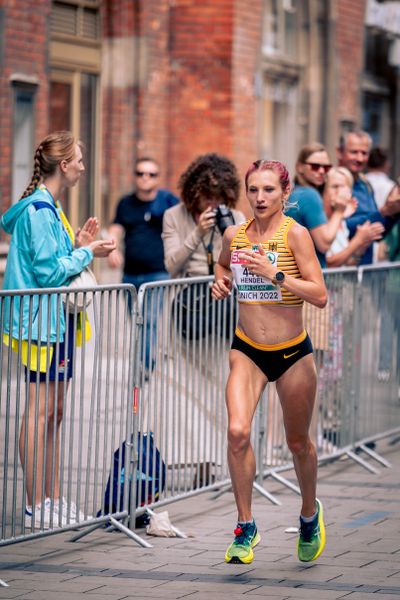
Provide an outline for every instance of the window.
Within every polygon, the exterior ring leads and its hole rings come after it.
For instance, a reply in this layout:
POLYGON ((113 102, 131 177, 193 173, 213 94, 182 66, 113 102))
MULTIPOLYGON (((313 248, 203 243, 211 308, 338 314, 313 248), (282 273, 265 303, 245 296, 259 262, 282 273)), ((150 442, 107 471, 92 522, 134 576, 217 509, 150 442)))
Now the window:
POLYGON ((273 56, 278 56, 295 59, 297 54, 297 31, 298 27, 297 18, 297 12, 294 4, 294 0, 265 0, 264 13, 263 49, 264 55, 273 56))
POLYGON ((84 149, 83 153, 85 168, 85 176, 81 178, 79 189, 79 212, 78 223, 84 223, 88 217, 96 212, 94 204, 95 190, 95 161, 96 123, 96 106, 97 84, 98 79, 96 75, 82 73, 80 79, 80 118, 81 122, 80 133, 80 137, 84 144, 84 149))
POLYGON ((380 145, 385 147, 389 147, 390 141, 390 135, 389 133, 391 128, 390 117, 390 107, 389 100, 386 96, 365 92, 363 96, 363 129, 369 132, 373 140, 373 145, 380 145))
POLYGON ((17 83, 14 86, 14 103, 13 126, 13 148, 12 171, 12 203, 17 202, 30 181, 32 174, 32 156, 34 145, 34 105, 35 87, 27 86, 17 83))
POLYGON ((78 185, 67 190, 62 199, 63 205, 74 228, 85 222, 89 215, 100 214, 99 155, 100 155, 99 118, 100 92, 99 80, 101 69, 101 0, 56 0, 52 2, 51 21, 50 60, 51 67, 50 84, 50 129, 69 129, 84 145, 83 155, 85 167, 85 173, 78 185))
POLYGON ((98 97, 98 75, 79 71, 53 70, 52 75, 49 100, 50 104, 50 130, 68 129, 72 131, 78 139, 82 141, 84 146, 83 155, 85 170, 84 176, 80 178, 79 186, 68 189, 61 199, 64 209, 70 218, 74 226, 85 222, 89 216, 96 213, 96 176, 96 145, 97 141, 96 130, 96 125, 98 97))
POLYGON ((296 135, 297 131, 297 82, 287 79, 280 78, 278 79, 267 77, 264 82, 262 104, 262 121, 260 145, 261 145, 261 155, 266 159, 275 159, 280 160, 286 164, 291 170, 294 166, 297 143, 296 135))
POLYGON ((58 1, 53 2, 51 16, 51 30, 52 34, 62 34, 86 39, 87 40, 98 40, 100 37, 100 20, 99 1, 81 0, 80 2, 58 1))

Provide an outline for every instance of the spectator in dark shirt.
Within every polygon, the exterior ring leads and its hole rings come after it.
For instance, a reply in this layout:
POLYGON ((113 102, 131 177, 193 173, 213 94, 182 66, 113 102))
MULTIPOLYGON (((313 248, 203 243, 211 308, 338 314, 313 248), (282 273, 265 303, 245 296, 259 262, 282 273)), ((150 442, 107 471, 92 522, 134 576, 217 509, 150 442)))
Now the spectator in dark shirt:
MULTIPOLYGON (((164 259, 163 244, 161 236, 164 211, 180 202, 169 190, 159 189, 159 183, 160 171, 158 163, 152 158, 144 157, 137 160, 135 166, 135 190, 129 194, 121 198, 117 206, 115 218, 109 229, 110 236, 117 240, 118 247, 108 258, 110 266, 114 268, 123 267, 123 283, 133 284, 137 289, 143 284, 170 278, 164 267, 164 259), (124 241, 124 255, 120 249, 124 241)), ((150 359, 151 344, 155 349, 154 328, 151 335, 150 326, 151 319, 155 325, 156 315, 148 315, 146 325, 146 370, 153 366, 154 358, 150 359)), ((157 309, 157 302, 152 304, 157 309)))
MULTIPOLYGON (((354 131, 346 133, 341 137, 338 152, 338 159, 340 165, 348 168, 354 177, 353 194, 358 203, 357 208, 353 215, 346 220, 351 239, 356 232, 357 226, 362 224, 368 220, 372 223, 379 221, 385 226, 385 233, 388 233, 398 219, 400 211, 400 198, 395 198, 386 200, 382 207, 378 210, 372 187, 363 174, 364 170, 366 169, 372 144, 371 138, 367 132, 363 131, 354 131)), ((366 250, 360 261, 359 265, 371 264, 373 259, 373 243, 366 250)))

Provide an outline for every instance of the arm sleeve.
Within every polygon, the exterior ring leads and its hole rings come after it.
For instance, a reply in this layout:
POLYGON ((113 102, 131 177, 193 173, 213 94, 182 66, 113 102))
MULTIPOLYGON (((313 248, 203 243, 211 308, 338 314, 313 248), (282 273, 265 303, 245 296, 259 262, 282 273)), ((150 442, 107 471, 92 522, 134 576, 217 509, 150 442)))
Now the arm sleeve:
POLYGON ((31 242, 30 249, 32 260, 32 266, 35 277, 41 287, 59 287, 67 284, 70 278, 80 273, 85 267, 89 265, 93 258, 93 252, 87 247, 83 247, 75 249, 68 253, 66 243, 62 237, 65 235, 61 222, 48 210, 35 211, 31 216, 31 242), (60 246, 65 248, 65 255, 60 256, 60 246))
POLYGON ((327 218, 323 208, 323 205, 321 197, 317 190, 307 187, 303 187, 299 188, 295 188, 290 197, 290 203, 289 208, 284 212, 293 218, 308 230, 315 228, 327 223, 327 218))
POLYGON ((300 209, 303 225, 309 230, 320 226, 327 223, 327 219, 321 198, 318 192, 312 188, 306 189, 299 199, 300 209))
POLYGON ((173 278, 180 272, 184 270, 185 264, 194 252, 201 241, 201 237, 195 224, 193 229, 183 242, 179 233, 178 221, 169 210, 164 213, 163 222, 163 231, 162 235, 164 247, 164 259, 165 267, 173 278))
POLYGON ((347 219, 346 218, 346 222, 350 235, 350 239, 355 234, 357 226, 362 224, 368 220, 372 223, 373 222, 380 222, 384 225, 385 229, 384 235, 390 232, 397 220, 399 219, 394 217, 383 217, 380 212, 378 210, 367 213, 357 214, 357 212, 347 219))
POLYGON ((117 206, 114 219, 111 224, 116 224, 120 225, 124 228, 123 208, 123 199, 121 199, 117 206))

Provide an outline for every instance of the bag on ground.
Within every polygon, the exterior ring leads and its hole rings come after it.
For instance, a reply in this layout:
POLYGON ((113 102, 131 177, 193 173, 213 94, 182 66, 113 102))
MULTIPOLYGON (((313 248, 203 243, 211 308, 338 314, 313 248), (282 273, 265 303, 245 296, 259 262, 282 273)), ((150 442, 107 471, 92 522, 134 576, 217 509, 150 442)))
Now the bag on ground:
MULTIPOLYGON (((166 471, 166 467, 159 451, 154 442, 154 437, 152 432, 143 434, 138 432, 138 451, 139 455, 138 466, 136 472, 136 506, 143 506, 159 499, 161 492, 165 489, 166 471)), ((100 510, 97 516, 104 514, 113 514, 120 512, 129 507, 130 502, 128 502, 126 507, 124 502, 125 482, 125 460, 126 442, 124 441, 118 449, 114 452, 113 463, 113 468, 108 479, 104 497, 104 512, 100 510)), ((143 526, 147 524, 149 520, 147 514, 139 516, 136 520, 136 527, 143 526)))

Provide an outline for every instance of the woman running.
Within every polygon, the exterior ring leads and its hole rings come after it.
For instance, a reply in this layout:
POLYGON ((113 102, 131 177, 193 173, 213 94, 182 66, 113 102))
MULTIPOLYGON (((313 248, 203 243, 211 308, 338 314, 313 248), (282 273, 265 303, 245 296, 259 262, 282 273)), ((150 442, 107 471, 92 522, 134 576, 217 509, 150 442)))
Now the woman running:
POLYGON ((224 234, 222 251, 215 269, 214 298, 222 299, 230 294, 234 282, 237 289, 239 305, 239 319, 230 354, 230 371, 226 391, 226 400, 228 413, 228 461, 238 513, 238 521, 234 539, 226 551, 225 560, 229 563, 250 563, 253 559, 253 549, 261 540, 252 513, 252 487, 256 469, 254 453, 250 441, 251 424, 260 397, 267 383, 274 381, 281 402, 287 443, 292 455, 302 497, 298 546, 298 556, 301 561, 313 561, 320 555, 325 545, 325 533, 322 504, 316 497, 317 459, 315 447, 309 436, 309 431, 316 393, 316 372, 311 341, 303 326, 302 307, 304 300, 322 309, 327 303, 327 291, 312 239, 306 229, 284 214, 285 206, 290 193, 290 179, 286 168, 281 162, 259 160, 250 165, 245 178, 246 192, 254 217, 242 225, 229 227, 224 234))

